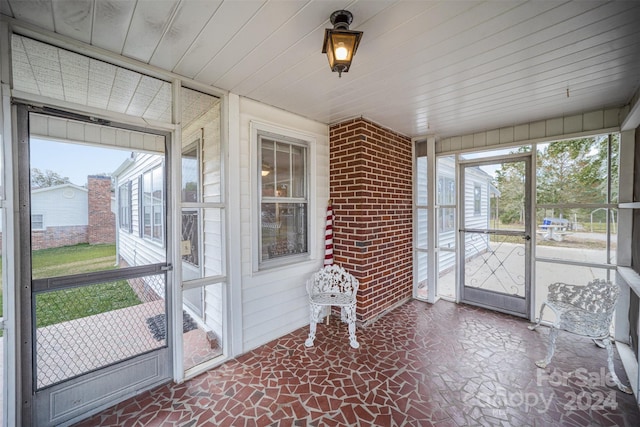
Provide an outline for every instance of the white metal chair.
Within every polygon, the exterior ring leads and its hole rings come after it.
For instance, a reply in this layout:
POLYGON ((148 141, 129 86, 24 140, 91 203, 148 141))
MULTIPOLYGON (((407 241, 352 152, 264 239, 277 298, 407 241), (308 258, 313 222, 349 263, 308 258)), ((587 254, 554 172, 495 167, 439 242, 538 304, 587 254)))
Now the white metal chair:
POLYGON ((613 349, 610 337, 610 325, 620 291, 618 285, 605 280, 597 279, 590 282, 585 286, 572 285, 563 283, 555 283, 549 286, 547 300, 542 304, 538 321, 535 325, 528 326, 530 330, 535 330, 540 324, 544 308, 548 307, 555 313, 556 321, 551 325, 548 350, 546 358, 535 363, 540 368, 545 368, 551 362, 555 349, 555 344, 559 329, 591 338, 598 347, 607 349, 608 357, 608 366, 612 378, 619 389, 626 393, 633 393, 629 387, 621 383, 615 372, 613 362, 613 349))
POLYGON ((309 296, 310 310, 310 332, 305 344, 308 347, 313 346, 316 334, 316 329, 317 323, 320 323, 322 318, 321 312, 325 309, 330 310, 330 306, 337 306, 341 307, 341 321, 348 323, 349 338, 351 347, 355 348, 359 348, 359 344, 356 338, 355 332, 356 310, 356 296, 359 284, 358 280, 338 265, 329 265, 324 267, 312 276, 307 282, 307 292, 309 296))

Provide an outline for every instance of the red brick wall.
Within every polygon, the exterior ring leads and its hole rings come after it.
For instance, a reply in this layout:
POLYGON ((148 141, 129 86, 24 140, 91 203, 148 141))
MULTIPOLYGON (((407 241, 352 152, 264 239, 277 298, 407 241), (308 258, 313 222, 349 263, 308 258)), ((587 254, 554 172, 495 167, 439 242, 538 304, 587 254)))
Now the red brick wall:
POLYGON ((412 229, 412 174, 411 139, 388 130, 364 119, 353 119, 330 127, 330 193, 335 217, 334 226, 334 260, 357 278, 360 283, 357 308, 358 320, 364 323, 375 318, 396 304, 411 297, 413 276, 412 229))
POLYGON ((48 227, 44 230, 36 230, 32 231, 32 250, 44 249, 75 245, 83 243, 87 243, 87 225, 80 225, 78 226, 70 226, 48 227))
POLYGON ((116 226, 115 215, 111 210, 111 178, 102 176, 88 176, 88 240, 90 244, 115 243, 115 234, 116 226))

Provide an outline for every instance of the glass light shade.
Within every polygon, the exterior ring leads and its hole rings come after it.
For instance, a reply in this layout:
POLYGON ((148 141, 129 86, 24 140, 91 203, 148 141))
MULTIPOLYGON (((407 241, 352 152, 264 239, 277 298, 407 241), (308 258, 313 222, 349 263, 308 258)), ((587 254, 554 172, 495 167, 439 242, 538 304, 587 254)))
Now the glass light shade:
POLYGON ((335 56, 337 60, 345 60, 348 56, 349 51, 348 50, 344 45, 345 44, 341 43, 335 48, 335 56))
POLYGON ((342 72, 348 72, 352 61, 362 36, 362 32, 340 29, 326 29, 324 43, 322 52, 327 54, 330 67, 333 72, 338 72, 340 76, 342 72))

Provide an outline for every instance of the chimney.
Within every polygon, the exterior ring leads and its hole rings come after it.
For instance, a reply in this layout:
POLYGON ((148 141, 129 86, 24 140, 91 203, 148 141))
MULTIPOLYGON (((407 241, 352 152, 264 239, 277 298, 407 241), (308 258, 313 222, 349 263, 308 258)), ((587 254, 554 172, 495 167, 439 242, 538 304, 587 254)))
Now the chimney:
POLYGON ((108 244, 115 243, 115 234, 116 228, 115 215, 111 208, 112 203, 111 184, 111 177, 105 176, 88 176, 88 236, 89 244, 108 244))

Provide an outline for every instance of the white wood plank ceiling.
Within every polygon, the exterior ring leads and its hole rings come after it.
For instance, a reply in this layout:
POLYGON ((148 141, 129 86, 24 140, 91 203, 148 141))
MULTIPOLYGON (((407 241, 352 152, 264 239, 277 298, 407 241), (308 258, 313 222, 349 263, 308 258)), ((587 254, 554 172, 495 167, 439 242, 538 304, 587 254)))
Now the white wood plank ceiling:
MULTIPOLYGON (((640 1, 527 1, 307 0, 2 0, 0 12, 12 18, 66 36, 325 123, 333 123, 360 115, 407 136, 434 134, 444 137, 627 104, 640 85, 640 1), (330 27, 329 16, 333 11, 345 8, 355 15, 351 28, 365 32, 349 74, 332 73, 321 51, 324 29, 330 27)), ((159 90, 149 80, 145 96, 157 96, 159 90)))

